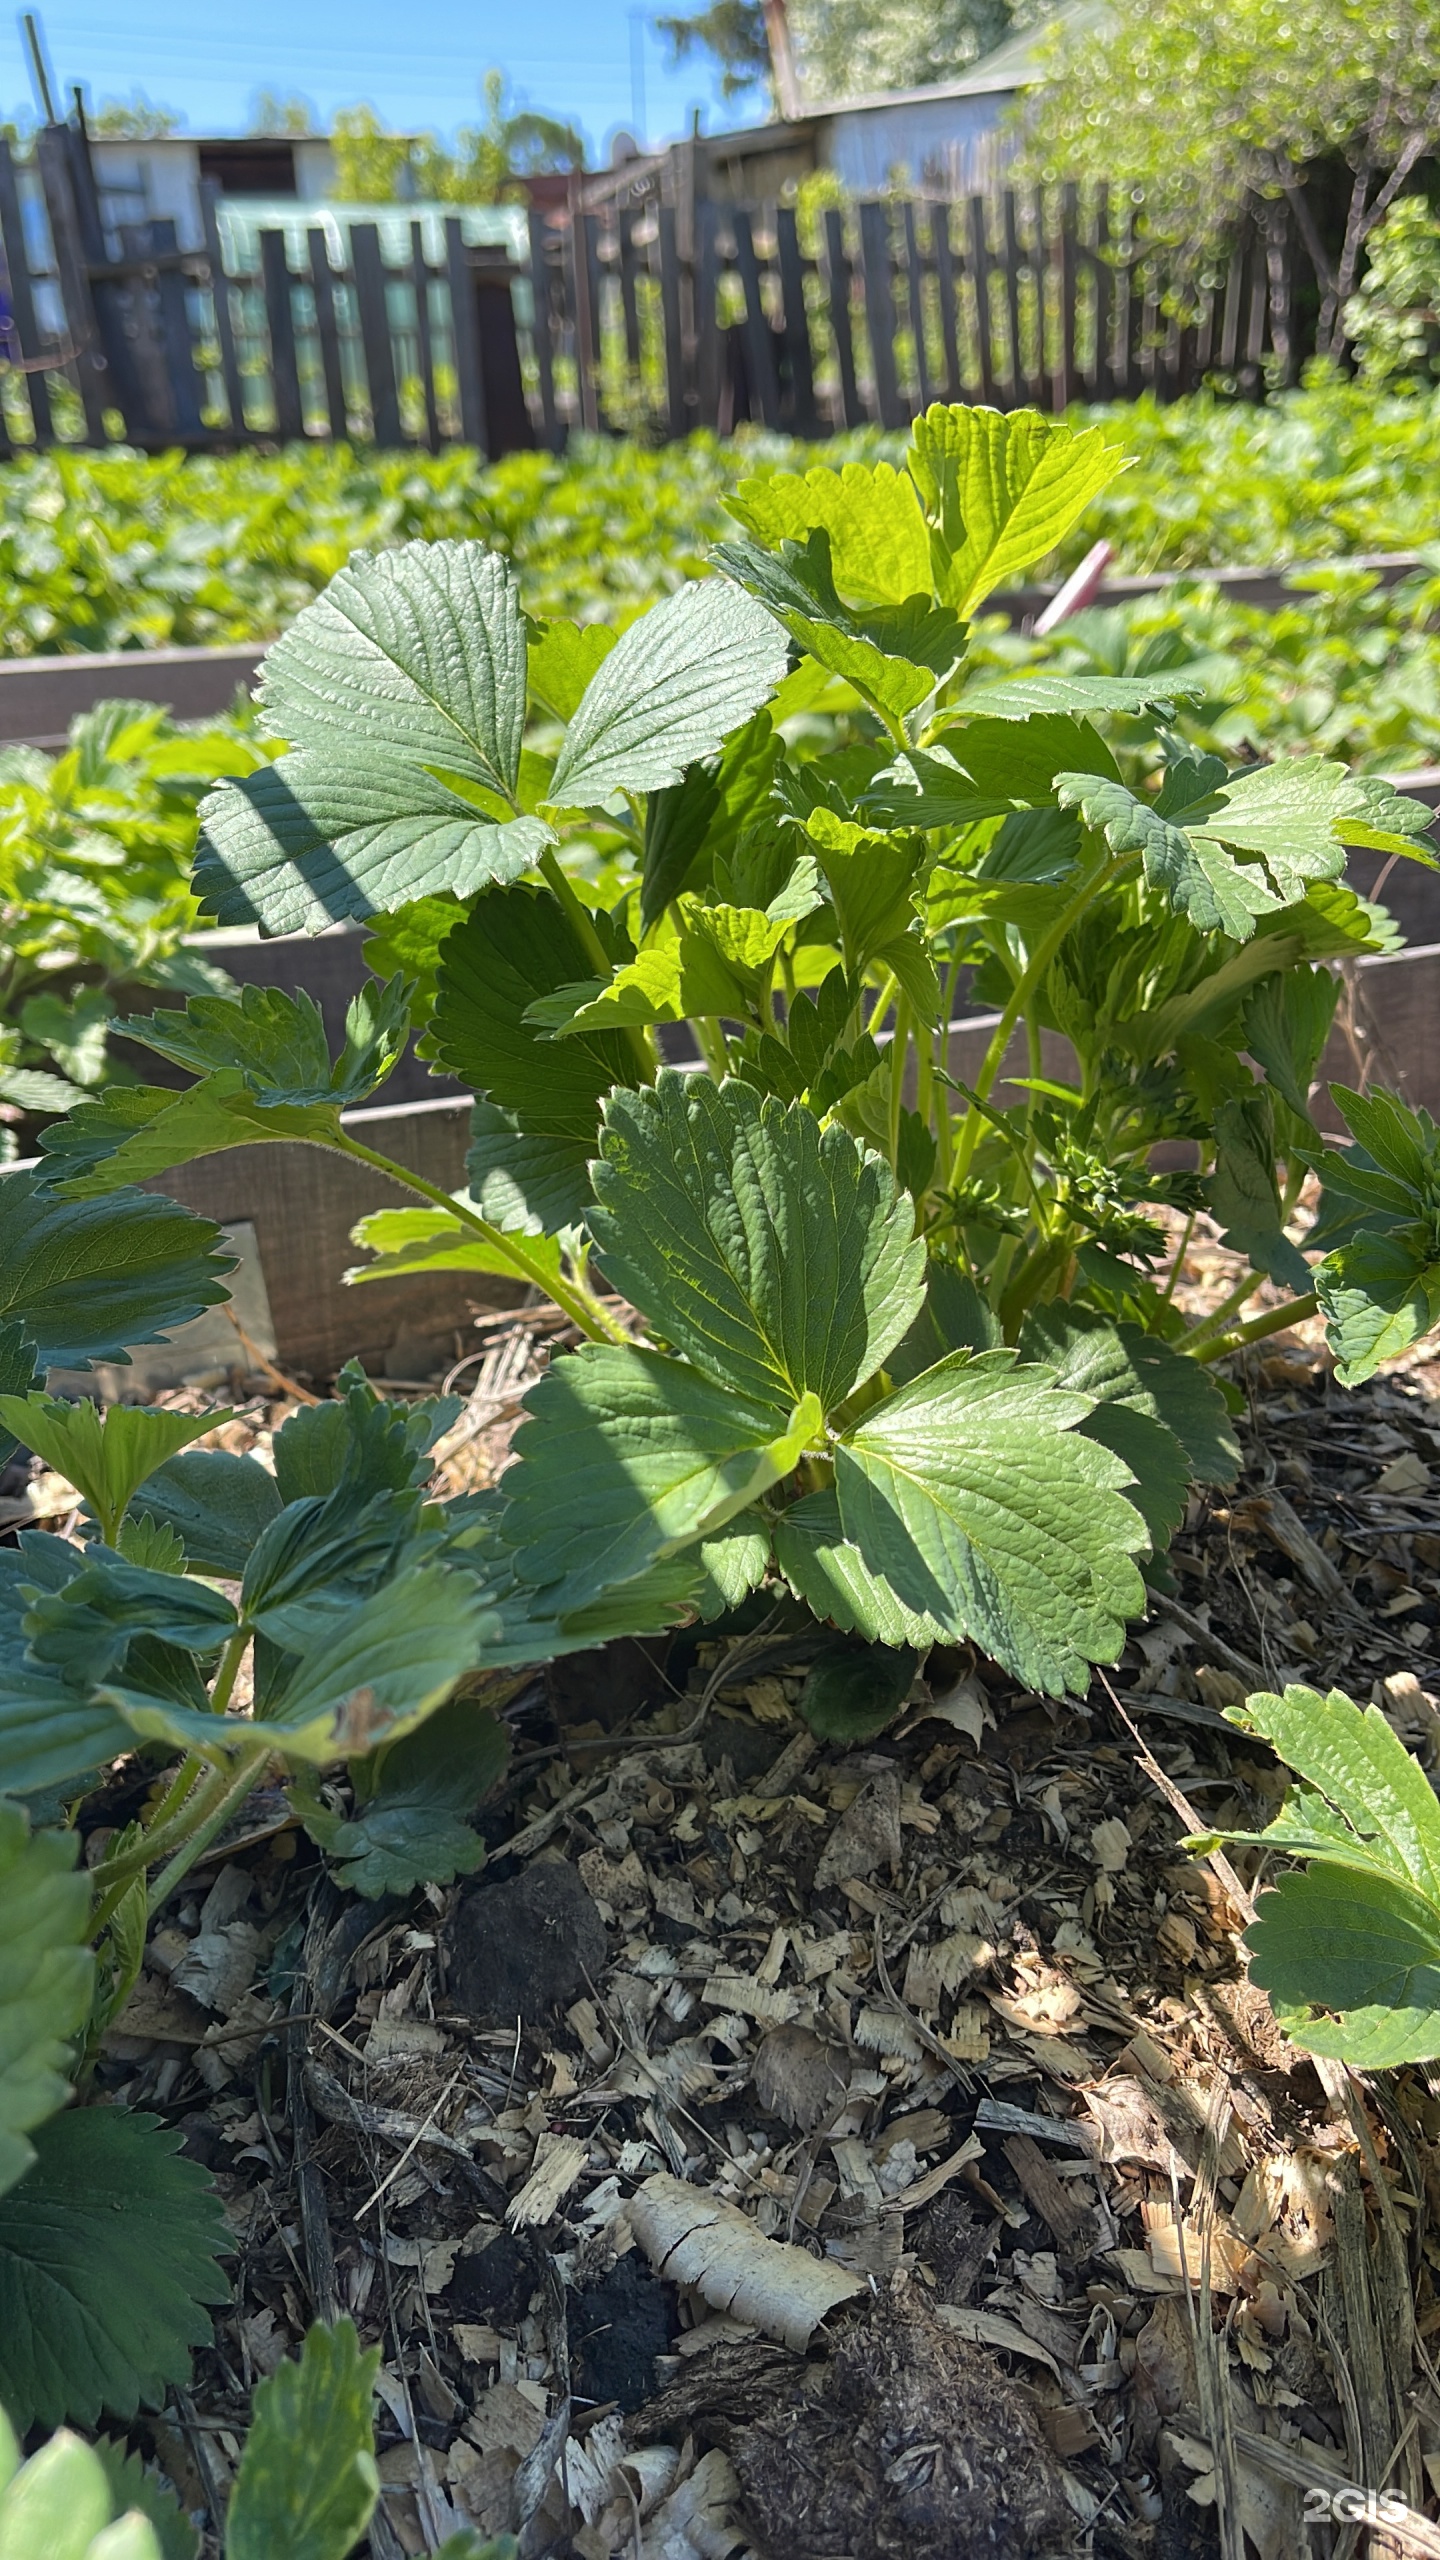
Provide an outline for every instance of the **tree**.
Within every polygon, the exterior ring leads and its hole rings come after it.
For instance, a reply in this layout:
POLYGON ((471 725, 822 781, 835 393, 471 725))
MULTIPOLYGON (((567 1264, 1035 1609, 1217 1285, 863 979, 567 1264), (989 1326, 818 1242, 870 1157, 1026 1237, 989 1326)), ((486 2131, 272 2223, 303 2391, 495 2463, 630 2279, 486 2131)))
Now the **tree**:
MULTIPOLYGON (((1047 0, 790 0, 788 16, 806 96, 812 102, 926 85, 958 76, 1012 32, 1042 16, 1047 0)), ((711 5, 688 16, 661 16, 655 21, 678 63, 695 53, 708 54, 720 70, 721 95, 728 100, 771 81, 771 59, 762 0, 711 0, 711 5)))
POLYGON ((106 98, 87 115, 88 130, 96 137, 149 140, 169 137, 180 129, 184 120, 178 111, 152 101, 138 88, 128 100, 106 98))
POLYGON ((1030 173, 1133 180, 1144 192, 1146 229, 1199 259, 1224 240, 1248 202, 1276 241, 1275 208, 1288 202, 1320 280, 1323 294, 1317 344, 1333 354, 1344 346, 1344 310, 1357 281, 1364 245, 1417 165, 1440 141, 1440 0, 1256 0, 1213 0, 1201 11, 1190 0, 1114 0, 1101 22, 1088 9, 1062 21, 1037 50, 1046 83, 1024 110, 1028 129, 1022 164, 1030 173), (1324 235, 1309 182, 1317 163, 1339 159, 1350 171, 1345 220, 1338 246, 1324 235))
POLYGON ((721 97, 728 102, 770 81, 771 63, 762 0, 713 0, 711 5, 688 16, 658 16, 653 23, 670 46, 672 67, 697 55, 708 56, 719 69, 721 97))
POLYGON ((253 94, 250 104, 248 131, 255 135, 305 138, 318 130, 314 103, 296 91, 285 95, 269 87, 262 87, 253 94))
POLYGON ((425 201, 495 203, 521 192, 522 178, 541 171, 584 167, 586 139, 575 126, 536 110, 507 104, 503 74, 491 70, 483 83, 487 117, 480 127, 460 127, 452 151, 432 132, 409 136, 391 133, 369 104, 339 111, 332 125, 336 199, 343 202, 425 201))

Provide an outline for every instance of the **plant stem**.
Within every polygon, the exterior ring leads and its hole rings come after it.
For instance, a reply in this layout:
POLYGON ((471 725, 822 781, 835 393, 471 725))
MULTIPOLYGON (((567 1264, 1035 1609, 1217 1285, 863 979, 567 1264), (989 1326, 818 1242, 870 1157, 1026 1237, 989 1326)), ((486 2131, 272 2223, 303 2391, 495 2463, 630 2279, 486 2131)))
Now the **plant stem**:
POLYGON ((888 1151, 892 1172, 898 1169, 899 1134, 903 1107, 903 1085, 910 1038, 910 1008, 905 996, 897 997, 891 1045, 888 1127, 888 1151))
POLYGON ((148 1894, 148 1915, 153 1919, 174 1889, 253 1790, 264 1761, 271 1756, 268 1742, 244 1754, 236 1770, 215 1772, 221 1783, 219 1789, 207 1789, 205 1807, 199 1808, 196 1827, 157 1877, 148 1894))
POLYGON ((1304 1321, 1316 1312, 1318 1302, 1313 1292, 1254 1318, 1192 1354, 1200 1363, 1209 1364, 1251 1343, 1257 1342, 1304 1321))
MULTIPOLYGON (((1054 958, 1071 929, 1102 889, 1114 884, 1138 865, 1139 856, 1130 856, 1119 862, 1103 861, 1074 894, 1048 933, 1044 936, 1016 984, 990 1042, 974 1087, 981 1100, 987 1099, 1002 1066, 1016 1025, 1042 983, 1054 958)), ((955 1153, 955 1174, 966 1173, 984 1124, 983 1115, 970 1108, 961 1126, 955 1153)))
POLYGON ((1266 1274, 1252 1271, 1238 1283, 1212 1312, 1189 1330, 1180 1343, 1181 1350, 1187 1352, 1207 1341, 1212 1334, 1223 1331, 1232 1315, 1236 1313, 1263 1283, 1266 1274))
POLYGON ((627 1341, 624 1330, 591 1292, 546 1269, 535 1257, 524 1235, 499 1230, 456 1198, 413 1171, 369 1149, 343 1131, 337 1143, 342 1153, 383 1173, 392 1180, 432 1201, 458 1220, 513 1265, 517 1273, 560 1307, 590 1340, 627 1341))
MULTIPOLYGON (((601 940, 590 913, 576 891, 552 847, 540 855, 538 868, 561 906, 603 982, 608 985, 614 973, 614 965, 601 940)), ((638 1025, 624 1026, 624 1034, 636 1058, 641 1081, 648 1084, 654 1082, 655 1062, 648 1036, 638 1025)))

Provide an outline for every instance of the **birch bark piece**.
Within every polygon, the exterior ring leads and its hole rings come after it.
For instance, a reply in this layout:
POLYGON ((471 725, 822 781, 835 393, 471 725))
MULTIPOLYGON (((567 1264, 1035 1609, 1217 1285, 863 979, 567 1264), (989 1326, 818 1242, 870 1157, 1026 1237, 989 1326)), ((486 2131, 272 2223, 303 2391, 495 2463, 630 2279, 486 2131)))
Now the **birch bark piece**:
POLYGON ((695 2287, 711 2309, 745 2320, 797 2353, 804 2350, 816 2327, 839 2303, 867 2290, 863 2280, 830 2262, 815 2259, 799 2247, 766 2238, 738 2211, 662 2172, 646 2180, 630 2203, 628 2219, 653 2266, 666 2280, 695 2287))

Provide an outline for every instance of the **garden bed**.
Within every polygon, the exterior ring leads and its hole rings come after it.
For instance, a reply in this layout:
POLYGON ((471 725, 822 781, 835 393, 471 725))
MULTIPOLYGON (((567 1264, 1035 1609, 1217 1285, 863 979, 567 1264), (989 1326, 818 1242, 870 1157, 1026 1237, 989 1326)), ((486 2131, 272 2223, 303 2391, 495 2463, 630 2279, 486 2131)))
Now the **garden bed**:
MULTIPOLYGON (((512 1700, 512 1775, 476 1818, 491 1853, 484 1876, 404 1903, 365 1903, 326 1881, 304 1836, 263 1802, 163 1911, 136 1997, 105 2043, 105 2085, 172 2120, 219 2183, 237 2253, 237 2293, 187 2394, 137 2431, 195 2510, 222 2503, 252 2383, 294 2345, 309 2318, 350 2310, 384 2345, 376 2560, 422 2551, 464 2519, 602 2555, 838 2549, 947 2555, 972 2547, 978 2481, 994 2552, 1206 2549, 1216 2484, 1266 2560, 1301 2548, 1303 2495, 1369 2477, 1418 2506, 1439 2444, 1405 2426, 1435 2325, 1424 2159, 1436 2122, 1425 2073, 1363 2084, 1286 2046, 1236 1947, 1247 1898, 1233 1868, 1184 1855, 1182 1832, 1269 1813, 1279 1773, 1218 1711, 1256 1682, 1319 1676, 1375 1696, 1433 1770, 1440 1677, 1440 1428, 1428 1362, 1341 1398, 1323 1361, 1280 1348, 1246 1363, 1245 1477, 1224 1505, 1196 1497, 1172 1556, 1176 1585, 1084 1703, 1041 1702, 966 1654, 936 1656, 895 1732, 848 1754, 822 1745, 796 1717, 804 1648, 627 1643, 557 1665, 512 1700), (686 2218, 743 2207, 749 2252, 724 2268, 713 2229, 668 2280, 677 2177, 686 2218), (816 2331, 785 2249, 793 2231, 844 2297, 816 2331), (1212 2445, 1207 2415, 1229 2370, 1234 2427, 1212 2445), (1182 2260, 1224 2317, 1192 2323, 1182 2260)), ((533 1327, 497 1337, 440 1484, 451 1493, 501 1464, 514 1394, 536 1367, 533 1327)), ((255 1399, 218 1440, 263 1450, 285 1408, 255 1399)), ((121 1783, 81 1817, 111 1827, 127 1810, 121 1783)))

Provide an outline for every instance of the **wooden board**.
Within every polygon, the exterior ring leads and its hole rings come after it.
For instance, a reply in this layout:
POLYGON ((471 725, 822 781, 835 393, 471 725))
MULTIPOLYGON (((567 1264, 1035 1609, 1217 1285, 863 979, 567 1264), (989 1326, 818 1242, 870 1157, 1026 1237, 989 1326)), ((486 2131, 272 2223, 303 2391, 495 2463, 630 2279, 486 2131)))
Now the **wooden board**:
MULTIPOLYGON (((366 1258, 349 1241, 354 1223, 376 1209, 416 1205, 415 1196, 379 1174, 312 1146, 272 1144, 201 1158, 144 1186, 226 1224, 250 1223, 255 1232, 281 1366, 327 1380, 351 1356, 378 1374, 401 1335, 426 1337, 453 1358, 456 1333, 462 1349, 472 1347, 471 1309, 521 1303, 525 1291, 478 1275, 448 1273, 346 1287, 343 1272, 366 1258)), ((464 1098, 417 1105, 381 1106, 346 1115, 346 1125, 362 1143, 396 1159, 448 1191, 463 1185, 470 1105, 464 1098)))

